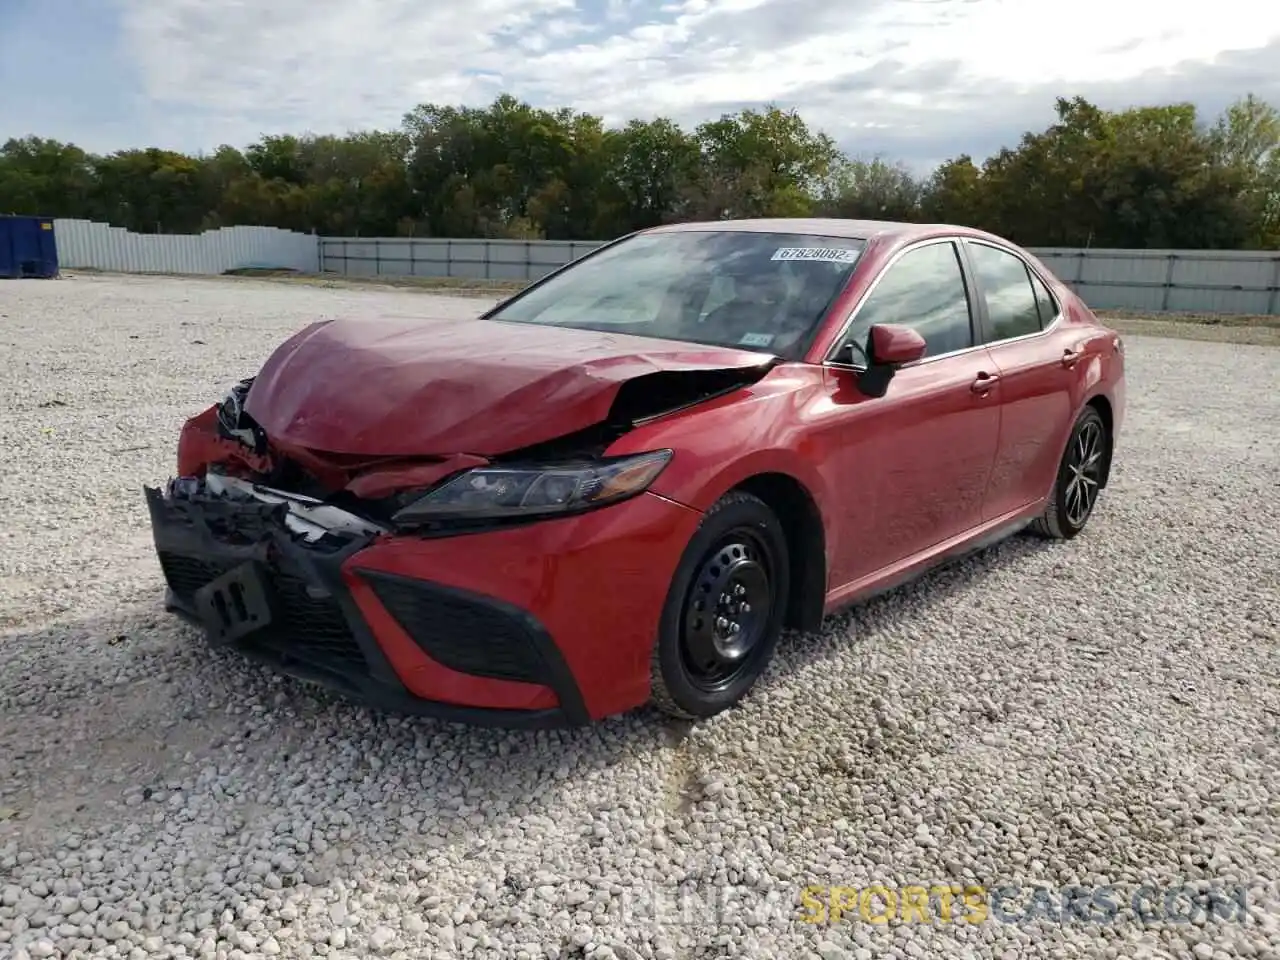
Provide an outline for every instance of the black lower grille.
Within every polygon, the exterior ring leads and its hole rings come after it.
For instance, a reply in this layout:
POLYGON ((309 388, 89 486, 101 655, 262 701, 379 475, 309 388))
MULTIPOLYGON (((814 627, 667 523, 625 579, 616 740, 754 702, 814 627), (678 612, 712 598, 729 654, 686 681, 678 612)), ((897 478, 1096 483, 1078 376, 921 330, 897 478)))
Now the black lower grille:
MULTIPOLYGON (((292 658, 335 672, 368 674, 368 664, 338 601, 331 596, 313 597, 303 579, 272 569, 269 584, 274 604, 274 614, 271 626, 242 640, 241 644, 278 659, 292 658)), ((198 589, 234 567, 236 562, 219 562, 162 552, 160 562, 169 586, 183 599, 188 601, 198 589)))
POLYGON ((545 684, 549 682, 547 665, 540 653, 534 634, 518 614, 506 612, 496 604, 472 600, 430 583, 368 571, 362 571, 378 599, 429 657, 444 666, 460 672, 483 677, 545 684))
POLYGON ((272 578, 278 609, 279 622, 275 630, 265 632, 260 644, 303 660, 317 659, 337 667, 363 671, 367 669, 367 663, 337 600, 331 597, 317 598, 309 595, 304 580, 278 573, 272 578))
POLYGON ((159 557, 163 572, 170 587, 183 599, 189 600, 194 593, 206 584, 227 572, 235 564, 231 563, 219 563, 172 553, 162 552, 159 557))

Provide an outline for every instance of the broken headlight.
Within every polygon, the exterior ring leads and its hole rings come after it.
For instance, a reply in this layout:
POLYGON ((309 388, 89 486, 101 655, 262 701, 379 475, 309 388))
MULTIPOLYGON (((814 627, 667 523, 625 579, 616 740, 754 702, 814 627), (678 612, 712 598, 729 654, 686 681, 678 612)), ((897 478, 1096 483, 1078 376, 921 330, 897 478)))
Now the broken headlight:
POLYGON ((217 416, 220 432, 229 439, 238 441, 258 454, 264 453, 266 446, 266 438, 256 423, 244 410, 249 390, 256 378, 250 377, 239 382, 229 388, 217 409, 217 416))
POLYGON ((647 490, 673 456, 671 449, 651 452, 590 462, 541 465, 480 467, 463 472, 397 512, 392 519, 397 524, 406 525, 451 519, 481 520, 569 514, 618 502, 647 490))

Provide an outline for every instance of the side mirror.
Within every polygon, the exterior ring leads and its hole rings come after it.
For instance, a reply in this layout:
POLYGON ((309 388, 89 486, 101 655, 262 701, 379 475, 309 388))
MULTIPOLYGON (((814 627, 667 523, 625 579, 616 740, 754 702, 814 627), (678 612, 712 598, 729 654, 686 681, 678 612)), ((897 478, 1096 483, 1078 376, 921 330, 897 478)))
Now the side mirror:
POLYGON ((928 348, 925 340, 914 330, 908 327, 890 324, 877 324, 870 327, 867 342, 867 367, 858 377, 859 390, 871 397, 881 397, 885 395, 889 384, 899 366, 920 359, 928 348))
POLYGON ((913 329, 899 325, 883 324, 870 327, 868 339, 870 364, 876 365, 897 366, 920 359, 924 354, 927 346, 925 340, 913 329))

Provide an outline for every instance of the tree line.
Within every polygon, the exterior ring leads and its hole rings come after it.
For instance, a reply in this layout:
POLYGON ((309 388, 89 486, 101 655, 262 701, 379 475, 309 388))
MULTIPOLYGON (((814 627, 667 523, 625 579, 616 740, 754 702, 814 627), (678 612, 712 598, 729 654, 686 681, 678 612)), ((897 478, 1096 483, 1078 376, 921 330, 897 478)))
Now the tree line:
POLYGON ((0 149, 0 212, 91 219, 145 233, 184 233, 239 224, 259 224, 335 236, 417 236, 603 240, 664 222, 762 216, 825 216, 956 223, 983 228, 1030 246, 1251 249, 1280 248, 1280 110, 1249 94, 1208 122, 1188 103, 1108 111, 1080 97, 1056 100, 1056 121, 981 162, 960 154, 923 178, 893 159, 851 157, 794 111, 771 107, 728 114, 690 130, 662 117, 611 129, 590 112, 540 109, 506 94, 484 108, 423 104, 406 115, 400 129, 332 135, 268 135, 242 149, 227 145, 197 156, 157 148, 131 149, 100 156, 71 144, 32 136, 10 139, 0 149))

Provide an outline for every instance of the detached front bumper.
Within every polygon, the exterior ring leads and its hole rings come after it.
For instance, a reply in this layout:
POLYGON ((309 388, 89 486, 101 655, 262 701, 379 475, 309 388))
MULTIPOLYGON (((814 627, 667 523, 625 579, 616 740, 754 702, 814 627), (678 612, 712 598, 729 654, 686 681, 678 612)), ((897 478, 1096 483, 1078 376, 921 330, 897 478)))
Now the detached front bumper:
POLYGON ((287 505, 210 492, 204 481, 186 481, 167 490, 145 489, 156 548, 167 583, 166 606, 206 629, 207 636, 286 673, 380 708, 473 724, 524 727, 574 726, 639 705, 648 697, 648 661, 666 591, 683 547, 701 515, 651 494, 592 513, 514 528, 431 540, 351 525, 308 531, 287 505), (269 613, 266 625, 223 641, 210 618, 210 585, 244 571, 262 590, 269 613))

